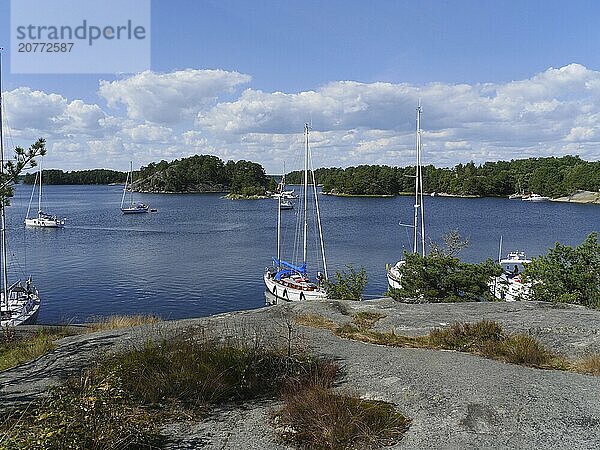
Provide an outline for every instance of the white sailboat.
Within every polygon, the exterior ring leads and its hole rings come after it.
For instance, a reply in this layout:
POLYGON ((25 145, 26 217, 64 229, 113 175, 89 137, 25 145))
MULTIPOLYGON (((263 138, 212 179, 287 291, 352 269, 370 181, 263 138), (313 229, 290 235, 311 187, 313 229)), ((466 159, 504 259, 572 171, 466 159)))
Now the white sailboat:
MULTIPOLYGON (((0 260, 2 272, 0 302, 0 327, 7 327, 35 323, 39 310, 41 302, 38 291, 33 284, 30 276, 24 283, 20 280, 18 280, 9 286, 8 281, 8 269, 5 203, 4 198, 0 198, 0 260)), ((3 123, 2 108, 1 55, 0 58, 0 173, 4 174, 5 165, 3 123)))
POLYGON ((134 201, 133 193, 133 189, 131 187, 133 183, 133 175, 132 162, 130 162, 130 170, 127 176, 125 185, 123 190, 123 194, 121 204, 121 210, 123 214, 130 214, 149 213, 149 206, 143 203, 134 201), (125 202, 128 187, 130 187, 130 198, 129 205, 126 205, 125 202))
POLYGON ((277 198, 279 202, 279 208, 282 210, 291 210, 294 206, 290 199, 295 197, 289 197, 294 195, 294 191, 285 191, 285 165, 284 163, 282 177, 278 187, 277 198))
POLYGON ((42 176, 43 172, 41 163, 35 179, 31 195, 29 204, 24 222, 27 227, 59 228, 65 227, 65 218, 60 219, 55 215, 48 214, 42 210, 42 176), (31 217, 29 216, 36 187, 37 184, 39 186, 38 193, 38 212, 36 217, 31 217))
MULTIPOLYGON (((416 162, 415 185, 414 210, 414 220, 412 225, 400 224, 402 226, 413 228, 413 253, 418 253, 418 246, 420 241, 421 247, 421 253, 424 258, 425 254, 425 238, 424 215, 423 190, 423 185, 422 164, 421 157, 422 153, 421 136, 421 117, 422 109, 419 101, 416 116, 416 162), (419 230, 420 232, 420 239, 419 238, 419 230)), ((387 264, 387 277, 389 286, 394 289, 401 289, 401 269, 407 261, 401 260, 391 267, 387 264)))
POLYGON ((264 274, 264 280, 267 291, 277 299, 289 301, 318 300, 326 299, 326 291, 321 282, 328 279, 327 269, 316 184, 311 159, 309 140, 309 125, 305 124, 304 186, 302 222, 303 226, 302 238, 303 246, 302 260, 298 265, 281 259, 281 224, 282 196, 278 200, 277 237, 277 257, 273 259, 273 265, 267 268, 264 274), (308 277, 307 262, 308 212, 308 199, 309 185, 311 185, 314 196, 316 219, 318 226, 320 249, 323 266, 323 273, 318 272, 315 283, 308 277), (309 184, 309 173, 311 177, 309 184))

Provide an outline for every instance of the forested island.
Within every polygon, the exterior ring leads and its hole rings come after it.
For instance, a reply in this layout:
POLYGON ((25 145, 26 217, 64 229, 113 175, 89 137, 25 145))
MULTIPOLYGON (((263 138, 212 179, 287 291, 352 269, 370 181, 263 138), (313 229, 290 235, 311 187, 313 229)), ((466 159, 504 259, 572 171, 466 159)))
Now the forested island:
MULTIPOLYGON (((437 168, 431 165, 423 167, 424 192, 462 196, 507 196, 516 192, 532 192, 551 197, 567 196, 579 190, 594 191, 600 190, 600 162, 589 162, 581 159, 577 156, 565 156, 559 158, 553 157, 491 162, 479 165, 473 163, 459 164, 452 168, 437 168)), ((322 168, 315 171, 316 182, 323 185, 323 192, 341 195, 394 195, 413 192, 415 167, 394 167, 378 165, 362 165, 357 167, 341 168, 322 168)), ((303 175, 301 171, 296 171, 285 176, 289 184, 301 184, 303 175)))
POLYGON ((232 197, 258 197, 264 195, 268 187, 270 179, 266 176, 264 168, 260 164, 244 160, 223 162, 219 157, 208 155, 197 155, 170 162, 164 161, 153 163, 141 168, 137 179, 134 184, 134 190, 144 192, 190 193, 207 192, 227 192, 232 197))
MULTIPOLYGON (((43 183, 47 185, 82 185, 89 184, 98 185, 116 183, 125 183, 127 175, 127 173, 106 169, 97 169, 77 171, 67 171, 52 169, 45 169, 43 172, 43 183)), ((23 182, 26 184, 33 184, 36 178, 36 172, 24 175, 23 182)))

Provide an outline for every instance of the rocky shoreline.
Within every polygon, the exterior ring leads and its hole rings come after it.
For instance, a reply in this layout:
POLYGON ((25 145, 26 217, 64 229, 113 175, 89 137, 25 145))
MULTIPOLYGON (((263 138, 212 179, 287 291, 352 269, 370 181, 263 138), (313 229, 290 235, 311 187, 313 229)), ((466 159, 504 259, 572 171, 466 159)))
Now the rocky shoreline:
POLYGON ((600 192, 584 191, 576 191, 573 195, 567 196, 552 199, 552 201, 559 202, 565 202, 585 204, 600 204, 600 192))
MULTIPOLYGON (((401 442, 392 448, 407 449, 445 448, 564 448, 591 449, 600 447, 600 377, 561 371, 536 369, 503 363, 460 352, 420 349, 394 348, 343 339, 326 330, 294 324, 294 319, 306 314, 322 316, 338 324, 348 323, 356 312, 375 311, 386 315, 374 328, 409 335, 420 335, 455 322, 474 322, 485 318, 499 322, 507 331, 531 334, 553 350, 570 357, 600 349, 600 311, 535 302, 443 304, 401 304, 385 298, 366 302, 310 302, 280 305, 256 310, 222 314, 204 318, 170 321, 121 330, 114 330, 62 338, 56 350, 33 361, 0 374, 0 403, 3 407, 24 405, 47 392, 48 388, 79 372, 102 354, 153 338, 166 338, 189 327, 200 328, 219 336, 234 336, 285 342, 291 335, 296 345, 308 348, 316 354, 335 359, 342 365, 345 375, 338 389, 357 393, 365 397, 391 402, 412 420, 411 427, 401 442)), ((269 418, 276 404, 266 401, 223 408, 201 422, 181 422, 163 426, 170 448, 286 449, 277 439, 269 418)))

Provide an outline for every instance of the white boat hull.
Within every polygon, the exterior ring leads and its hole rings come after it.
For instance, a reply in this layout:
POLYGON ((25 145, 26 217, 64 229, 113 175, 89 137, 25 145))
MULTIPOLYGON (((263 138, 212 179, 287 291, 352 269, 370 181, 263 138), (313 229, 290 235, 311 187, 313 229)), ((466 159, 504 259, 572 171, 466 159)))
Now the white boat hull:
POLYGON ((395 289, 401 289, 401 267, 405 264, 404 260, 398 262, 392 267, 387 269, 387 274, 388 284, 390 288, 395 289))
POLYGON ((24 222, 27 227, 53 228, 61 228, 65 226, 65 219, 56 219, 34 218, 28 219, 27 218, 24 222))
POLYGON ((293 302, 299 301, 322 300, 327 299, 326 292, 322 289, 319 288, 315 290, 303 290, 284 285, 273 278, 267 273, 264 273, 264 279, 265 285, 268 292, 278 299, 293 302))
POLYGON ((489 283, 490 291, 494 296, 500 300, 506 301, 508 302, 529 300, 531 285, 528 283, 523 283, 519 275, 512 278, 506 274, 492 278, 489 283))
POLYGON ((20 280, 9 287, 9 294, 8 311, 6 307, 3 294, 0 295, 0 302, 2 306, 1 311, 0 327, 10 327, 14 326, 35 324, 38 315, 41 302, 37 291, 34 287, 28 294, 24 289, 20 280))
POLYGON ((139 214, 148 213, 150 209, 146 208, 122 208, 121 210, 123 214, 139 214))

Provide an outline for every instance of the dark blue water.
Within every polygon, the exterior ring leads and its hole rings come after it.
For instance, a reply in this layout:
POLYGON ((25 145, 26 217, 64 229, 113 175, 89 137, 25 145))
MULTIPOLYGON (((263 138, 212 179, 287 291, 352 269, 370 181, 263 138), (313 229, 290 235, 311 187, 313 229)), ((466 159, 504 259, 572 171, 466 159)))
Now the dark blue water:
MULTIPOLYGON (((46 323, 87 320, 97 315, 151 313, 167 318, 195 317, 218 312, 259 307, 264 304, 262 273, 276 251, 276 204, 274 200, 232 201, 221 199, 219 195, 139 195, 139 199, 158 209, 158 213, 124 216, 119 211, 122 188, 118 186, 49 186, 45 188, 46 210, 67 217, 67 227, 59 230, 25 229, 22 225, 30 195, 30 186, 19 186, 8 213, 11 263, 11 278, 31 273, 43 299, 39 322, 46 323)), ((471 238, 471 246, 460 255, 466 260, 477 261, 497 257, 499 236, 504 235, 504 254, 513 249, 524 250, 531 256, 543 253, 557 241, 572 245, 578 244, 591 232, 599 229, 600 206, 552 203, 533 203, 503 199, 427 198, 426 203, 427 236, 435 240, 452 228, 471 238)), ((374 199, 319 196, 330 273, 346 264, 365 267, 369 276, 368 295, 381 295, 386 289, 385 263, 398 261, 403 248, 412 248, 411 230, 398 226, 398 222, 412 222, 412 199, 408 197, 374 199)), ((293 259, 295 211, 285 211, 284 215, 284 258, 293 259)), ((309 261, 316 261, 314 233, 309 240, 309 261)))

